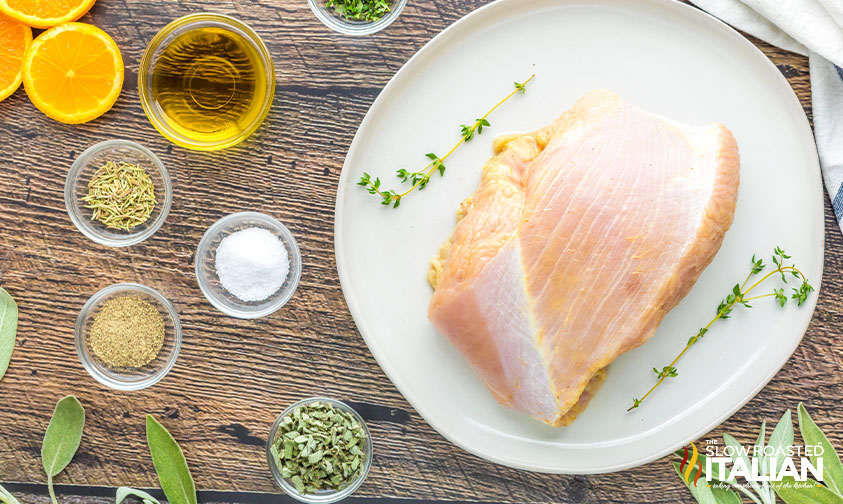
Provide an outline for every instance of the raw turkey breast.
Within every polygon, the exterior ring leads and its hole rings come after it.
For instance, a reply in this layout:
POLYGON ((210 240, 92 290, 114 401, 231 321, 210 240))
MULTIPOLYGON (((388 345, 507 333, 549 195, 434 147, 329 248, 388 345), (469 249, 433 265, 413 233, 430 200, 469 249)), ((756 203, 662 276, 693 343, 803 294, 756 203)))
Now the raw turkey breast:
POLYGON ((621 354, 649 340, 667 312, 680 302, 715 255, 733 219, 739 182, 739 159, 736 141, 730 131, 720 123, 700 127, 681 124, 636 108, 612 92, 597 89, 585 95, 553 123, 533 133, 498 138, 495 143, 496 155, 485 165, 480 186, 461 206, 454 234, 434 261, 429 279, 436 289, 429 306, 429 319, 466 358, 498 401, 554 426, 569 425, 597 391, 605 375, 604 369, 621 354))

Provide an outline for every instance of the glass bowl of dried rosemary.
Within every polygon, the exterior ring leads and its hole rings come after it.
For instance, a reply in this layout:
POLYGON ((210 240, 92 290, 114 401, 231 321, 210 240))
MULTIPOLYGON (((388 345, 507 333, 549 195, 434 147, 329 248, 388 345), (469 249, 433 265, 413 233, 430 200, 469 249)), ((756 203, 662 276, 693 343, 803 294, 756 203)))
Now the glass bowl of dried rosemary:
POLYGON ((163 295, 148 287, 133 283, 118 283, 105 288, 93 295, 85 304, 78 315, 75 327, 75 346, 82 365, 91 376, 100 383, 114 389, 127 391, 144 389, 160 381, 173 367, 179 355, 182 337, 180 322, 175 308, 163 295))
POLYGON ((281 413, 272 426, 267 445, 267 462, 276 482, 285 493, 301 502, 329 504, 337 502, 349 496, 362 485, 371 468, 373 451, 370 432, 363 418, 351 407, 340 401, 324 397, 315 397, 296 402, 281 413))
POLYGON ((149 150, 134 142, 123 140, 110 140, 96 144, 85 151, 78 157, 69 170, 65 185, 65 203, 70 219, 83 234, 97 243, 114 247, 129 246, 143 241, 150 237, 161 227, 169 212, 172 201, 172 187, 169 175, 162 162, 149 150))
POLYGON ((398 17, 406 5, 407 0, 308 0, 309 6, 318 19, 328 27, 344 35, 359 36, 374 34, 392 24, 398 17))

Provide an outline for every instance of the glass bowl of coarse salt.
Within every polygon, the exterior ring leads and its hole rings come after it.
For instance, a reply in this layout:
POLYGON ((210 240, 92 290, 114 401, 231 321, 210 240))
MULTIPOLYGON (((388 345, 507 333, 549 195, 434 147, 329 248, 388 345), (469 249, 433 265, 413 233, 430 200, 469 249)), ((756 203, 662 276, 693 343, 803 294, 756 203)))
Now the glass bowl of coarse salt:
POLYGON ((276 311, 286 304, 295 292, 301 276, 301 254, 295 239, 288 229, 277 220, 265 214, 254 212, 241 212, 226 216, 215 223, 206 231, 197 248, 195 259, 195 273, 201 290, 211 304, 226 314, 239 318, 248 319, 263 317, 276 311))

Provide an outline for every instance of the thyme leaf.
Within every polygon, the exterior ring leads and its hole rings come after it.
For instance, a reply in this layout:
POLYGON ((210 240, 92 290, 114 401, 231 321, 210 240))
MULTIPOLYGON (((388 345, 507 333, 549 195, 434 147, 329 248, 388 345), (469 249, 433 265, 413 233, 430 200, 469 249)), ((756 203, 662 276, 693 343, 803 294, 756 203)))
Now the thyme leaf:
POLYGON ((649 396, 668 378, 676 377, 678 373, 675 366, 690 348, 703 338, 713 324, 719 320, 730 318, 734 308, 740 305, 748 309, 752 308, 750 301, 769 297, 773 297, 779 306, 784 307, 790 299, 798 306, 802 306, 807 300, 814 288, 802 272, 795 265, 785 262, 792 257, 778 246, 774 249, 771 260, 775 268, 753 283, 749 285, 750 280, 764 271, 766 267, 761 259, 752 256, 750 271, 743 283, 735 284, 727 295, 720 301, 713 319, 695 335, 688 340, 684 348, 669 365, 665 366, 660 370, 654 366, 653 371, 656 375, 658 381, 641 397, 632 399, 632 404, 627 411, 638 408, 645 399, 649 396), (773 276, 778 275, 785 285, 788 281, 787 274, 800 280, 799 286, 793 288, 789 299, 785 293, 783 287, 774 288, 769 293, 752 296, 748 295, 773 276))
MULTIPOLYGON (((403 168, 396 170, 396 175, 401 184, 410 184, 410 187, 402 192, 383 188, 379 178, 371 176, 368 172, 364 172, 357 184, 371 194, 380 197, 382 205, 397 208, 404 197, 417 189, 422 190, 430 183, 432 175, 437 172, 443 177, 446 169, 444 161, 459 148, 462 144, 471 140, 477 135, 481 135, 484 129, 490 127, 489 117, 494 111, 518 92, 525 93, 527 84, 536 76, 532 75, 522 83, 515 82, 515 89, 493 107, 484 115, 474 121, 471 125, 461 124, 460 129, 461 137, 455 146, 443 156, 439 156, 433 153, 424 154, 429 160, 428 164, 418 171, 410 171, 403 168)), ((351 0, 344 0, 348 4, 351 0)), ((338 2, 341 0, 329 0, 338 2)))

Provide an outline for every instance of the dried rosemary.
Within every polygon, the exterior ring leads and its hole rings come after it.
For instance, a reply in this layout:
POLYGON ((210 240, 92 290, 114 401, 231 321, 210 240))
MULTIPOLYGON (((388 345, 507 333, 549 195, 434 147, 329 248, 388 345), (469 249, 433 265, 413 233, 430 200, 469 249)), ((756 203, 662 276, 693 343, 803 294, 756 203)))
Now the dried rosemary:
POLYGON ((359 476, 365 463, 365 455, 363 448, 367 441, 364 429, 351 413, 344 411, 324 402, 314 402, 297 407, 292 413, 283 418, 270 450, 276 466, 283 477, 288 478, 300 494, 311 494, 318 490, 338 490, 347 486, 359 476))
POLYGON ((142 166, 130 163, 110 161, 97 170, 88 185, 89 189, 88 195, 82 199, 86 202, 86 207, 93 210, 92 220, 97 220, 109 228, 128 231, 148 220, 157 202, 154 193, 154 184, 146 171, 142 166))

